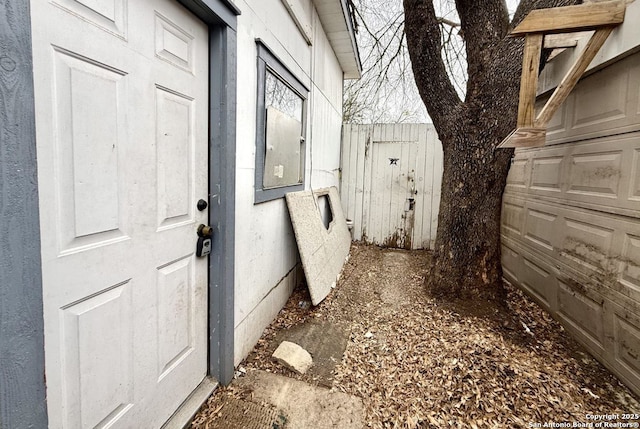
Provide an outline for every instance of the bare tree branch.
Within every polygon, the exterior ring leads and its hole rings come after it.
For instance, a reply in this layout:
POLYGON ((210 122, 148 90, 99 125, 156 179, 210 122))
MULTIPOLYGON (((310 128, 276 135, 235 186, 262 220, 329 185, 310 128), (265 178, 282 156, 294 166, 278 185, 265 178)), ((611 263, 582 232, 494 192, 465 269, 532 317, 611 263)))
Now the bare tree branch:
POLYGON ((344 99, 343 108, 344 120, 348 122, 391 122, 402 121, 425 122, 428 118, 425 107, 420 98, 410 71, 410 62, 404 32, 404 13, 400 2, 389 2, 385 0, 354 0, 353 5, 360 30, 357 36, 363 63, 363 71, 361 79, 354 81, 347 81, 344 86, 344 99))
POLYGON ((438 17, 438 22, 442 24, 445 24, 451 27, 460 27, 460 24, 456 22, 450 20, 443 17, 438 17))

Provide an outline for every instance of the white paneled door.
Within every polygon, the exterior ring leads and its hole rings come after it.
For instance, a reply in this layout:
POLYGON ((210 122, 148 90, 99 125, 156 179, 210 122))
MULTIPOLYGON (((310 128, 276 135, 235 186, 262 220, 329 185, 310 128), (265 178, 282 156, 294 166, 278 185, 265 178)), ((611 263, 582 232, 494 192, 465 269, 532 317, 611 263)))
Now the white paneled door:
POLYGON ((31 0, 32 15, 39 193, 42 242, 47 400, 50 428, 159 428, 207 375, 207 259, 195 257, 198 224, 207 224, 208 211, 196 209, 196 201, 208 198, 208 27, 173 0, 31 0))

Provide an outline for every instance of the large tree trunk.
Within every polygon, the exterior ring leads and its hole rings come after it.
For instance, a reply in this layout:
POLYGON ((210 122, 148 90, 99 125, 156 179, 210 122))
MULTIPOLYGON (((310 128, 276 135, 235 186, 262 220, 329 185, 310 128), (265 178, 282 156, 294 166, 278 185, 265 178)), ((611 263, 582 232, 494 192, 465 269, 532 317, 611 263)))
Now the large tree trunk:
POLYGON ((495 146, 495 139, 487 129, 478 128, 473 118, 460 118, 461 120, 447 125, 453 128, 450 139, 444 145, 444 162, 443 183, 436 242, 428 284, 435 295, 464 298, 480 297, 492 300, 503 299, 502 274, 500 259, 500 219, 502 195, 510 163, 511 151, 492 151, 485 148, 495 146))
POLYGON ((500 256, 500 224, 501 202, 513 150, 495 148, 516 125, 520 76, 522 67, 523 39, 507 37, 508 33, 531 9, 581 3, 581 0, 523 0, 510 24, 504 0, 455 0, 465 41, 468 70, 468 78, 465 100, 460 100, 446 72, 441 53, 441 34, 438 20, 431 0, 404 0, 405 18, 405 30, 416 84, 442 143, 444 154, 444 170, 438 229, 431 269, 426 283, 436 295, 469 299, 477 297, 500 300, 503 296, 500 256))

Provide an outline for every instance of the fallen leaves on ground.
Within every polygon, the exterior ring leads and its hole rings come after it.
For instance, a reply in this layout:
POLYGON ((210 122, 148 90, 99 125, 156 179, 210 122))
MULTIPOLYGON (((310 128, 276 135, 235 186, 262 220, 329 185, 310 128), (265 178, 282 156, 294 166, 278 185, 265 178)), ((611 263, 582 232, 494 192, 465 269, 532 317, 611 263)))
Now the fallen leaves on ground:
POLYGON ((312 378, 295 374, 270 359, 269 346, 276 332, 312 318, 350 325, 351 338, 342 361, 336 369, 334 389, 363 398, 365 409, 365 423, 371 428, 417 428, 438 427, 483 428, 522 428, 545 423, 588 423, 586 414, 609 414, 639 412, 640 407, 632 393, 575 342, 557 322, 521 292, 509 286, 507 304, 505 308, 479 303, 455 304, 440 302, 428 296, 423 287, 429 256, 427 251, 399 251, 358 244, 352 246, 350 259, 336 288, 326 300, 315 308, 306 308, 307 292, 304 288, 297 289, 277 318, 267 329, 254 350, 243 364, 247 368, 258 368, 314 383, 312 378))

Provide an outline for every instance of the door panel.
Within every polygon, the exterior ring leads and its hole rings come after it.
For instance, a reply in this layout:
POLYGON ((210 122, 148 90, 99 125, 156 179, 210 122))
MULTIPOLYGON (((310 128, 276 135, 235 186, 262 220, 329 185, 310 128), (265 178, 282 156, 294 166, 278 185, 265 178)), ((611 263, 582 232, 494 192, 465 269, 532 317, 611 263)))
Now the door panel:
POLYGON ((344 124, 342 136, 343 140, 341 188, 342 202, 349 219, 353 220, 353 239, 375 244, 416 249, 433 248, 436 234, 442 170, 442 149, 433 126, 425 124, 384 124, 366 125, 344 124), (392 164, 392 159, 398 159, 392 164))
POLYGON ((198 224, 207 223, 208 210, 196 211, 196 200, 208 197, 208 28, 174 1, 76 0, 33 1, 32 5, 34 66, 42 244, 47 392, 50 428, 136 427, 159 427, 205 377, 207 365, 207 259, 195 257, 198 224))
POLYGON ((368 237, 371 242, 388 247, 411 249, 415 217, 416 184, 415 180, 418 156, 418 142, 403 142, 373 141, 373 155, 371 175, 371 202, 368 237))

